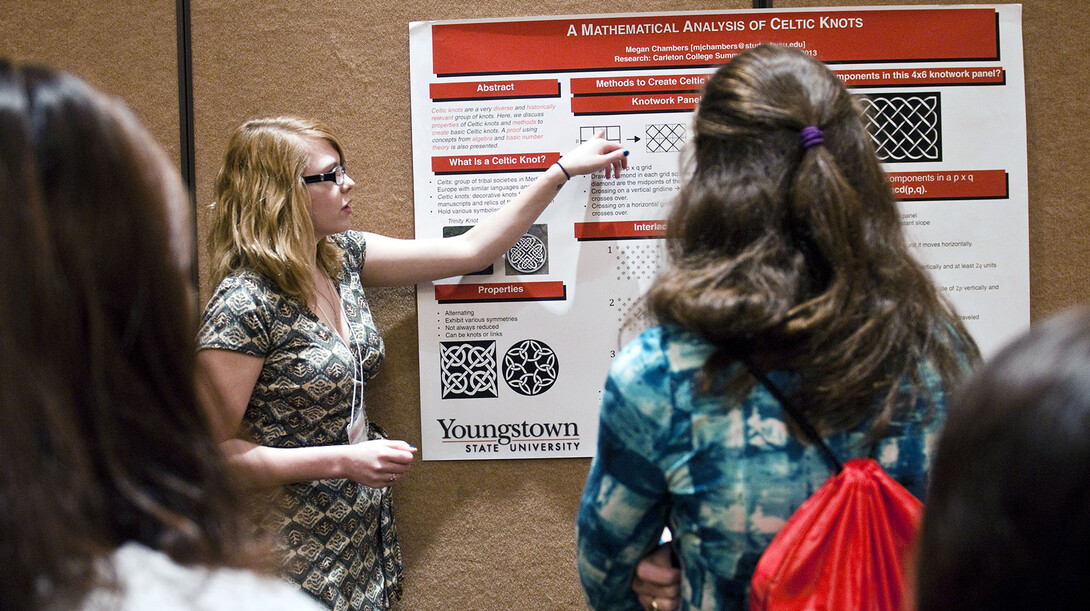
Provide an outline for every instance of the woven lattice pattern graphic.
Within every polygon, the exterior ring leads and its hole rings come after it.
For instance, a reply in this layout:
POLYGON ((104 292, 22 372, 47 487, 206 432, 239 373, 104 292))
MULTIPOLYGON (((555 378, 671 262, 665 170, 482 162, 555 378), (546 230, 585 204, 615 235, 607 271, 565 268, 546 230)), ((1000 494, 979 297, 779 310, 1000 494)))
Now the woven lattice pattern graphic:
POLYGON ((441 368, 442 399, 471 398, 498 398, 498 368, 495 341, 468 341, 466 342, 441 342, 440 364, 441 368))
POLYGON ((558 361, 556 353, 549 346, 538 340, 526 339, 517 343, 508 350, 503 359, 503 376, 508 385, 515 391, 522 395, 533 396, 543 393, 553 386, 558 376, 558 361))
POLYGON ((940 93, 934 92, 911 94, 869 94, 861 98, 866 126, 879 158, 884 162, 929 162, 942 160, 941 131, 941 114, 940 93))
POLYGON ((668 153, 681 151, 687 139, 687 130, 685 124, 648 124, 645 129, 646 143, 646 150, 653 153, 664 152, 668 153))

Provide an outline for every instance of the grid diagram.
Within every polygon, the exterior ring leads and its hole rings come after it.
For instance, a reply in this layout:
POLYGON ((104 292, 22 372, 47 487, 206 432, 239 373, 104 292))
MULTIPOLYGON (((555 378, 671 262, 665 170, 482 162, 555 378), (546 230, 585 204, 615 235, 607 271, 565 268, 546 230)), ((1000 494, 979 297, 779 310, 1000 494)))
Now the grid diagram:
POLYGON ((605 140, 614 142, 621 143, 621 129, 619 125, 599 125, 597 126, 584 126, 580 127, 580 143, 585 142, 591 139, 599 133, 605 130, 605 140))
POLYGON ((653 280, 659 269, 665 264, 665 248, 663 240, 646 240, 613 246, 616 263, 616 280, 653 280))

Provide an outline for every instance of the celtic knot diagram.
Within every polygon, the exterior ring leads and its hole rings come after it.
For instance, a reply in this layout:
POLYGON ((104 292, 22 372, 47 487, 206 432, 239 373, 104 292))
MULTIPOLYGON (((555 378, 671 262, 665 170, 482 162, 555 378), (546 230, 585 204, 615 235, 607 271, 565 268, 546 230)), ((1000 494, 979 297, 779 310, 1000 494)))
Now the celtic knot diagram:
POLYGON ((646 140, 646 151, 651 152, 678 152, 683 148, 687 138, 687 132, 685 124, 648 124, 645 129, 646 140))
POLYGON ((547 259, 547 254, 545 246, 541 239, 531 234, 524 234, 507 253, 507 260, 515 270, 524 273, 532 273, 538 271, 543 266, 547 259))
POLYGON ((527 231, 505 254, 505 275, 547 274, 549 270, 548 265, 548 229, 546 224, 534 224, 527 231))
POLYGON ((475 398, 498 398, 498 368, 495 341, 467 341, 465 342, 441 342, 441 351, 440 358, 442 399, 475 398))
POLYGON ((538 340, 526 339, 515 344, 506 353, 503 360, 503 376, 508 385, 517 393, 528 396, 540 395, 553 386, 558 376, 558 360, 556 354, 549 346, 538 340))
POLYGON ((913 94, 869 94, 861 98, 867 130, 875 146, 879 159, 884 162, 925 162, 942 160, 941 133, 941 101, 939 92, 913 94))

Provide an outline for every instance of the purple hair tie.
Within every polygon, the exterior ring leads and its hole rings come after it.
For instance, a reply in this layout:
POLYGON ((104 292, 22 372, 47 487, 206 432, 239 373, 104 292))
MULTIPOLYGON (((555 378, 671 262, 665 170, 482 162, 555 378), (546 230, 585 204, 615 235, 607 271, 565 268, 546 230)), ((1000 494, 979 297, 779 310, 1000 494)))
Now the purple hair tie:
POLYGON ((824 143, 822 131, 817 126, 807 126, 802 129, 800 133, 801 145, 803 150, 809 149, 813 146, 824 143))

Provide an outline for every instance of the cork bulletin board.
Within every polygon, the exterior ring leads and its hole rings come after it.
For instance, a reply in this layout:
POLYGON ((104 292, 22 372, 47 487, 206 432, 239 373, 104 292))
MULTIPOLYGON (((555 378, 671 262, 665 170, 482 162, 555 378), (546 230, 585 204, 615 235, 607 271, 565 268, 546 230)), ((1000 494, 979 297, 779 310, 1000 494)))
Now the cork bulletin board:
MULTIPOLYGON (((212 182, 231 129, 248 118, 287 114, 319 117, 341 135, 357 186, 355 228, 400 237, 412 237, 414 231, 408 23, 418 21, 597 13, 753 9, 752 1, 646 0, 611 3, 565 0, 545 4, 482 0, 473 3, 336 0, 192 0, 189 4, 191 24, 193 165, 197 235, 203 245, 212 182)), ((407 581, 400 609, 581 609, 584 605, 574 562, 574 520, 589 458, 511 461, 419 462, 394 492, 407 581)), ((1022 3, 1028 140, 1031 315, 1036 319, 1090 299, 1090 156, 1085 155, 1090 129, 1082 98, 1090 86, 1090 18, 1079 4, 1030 0, 1022 3)), ((154 0, 134 6, 121 0, 7 2, 0 20, 0 55, 59 66, 124 99, 169 153, 184 166, 179 105, 177 4, 169 0, 154 0)), ((371 305, 388 349, 384 371, 367 387, 370 416, 397 437, 417 444, 420 430, 416 299, 413 287, 369 290, 371 305)), ((778 1, 775 8, 909 4, 959 4, 938 2, 778 1)), ((199 259, 202 298, 210 293, 203 251, 199 259)))

